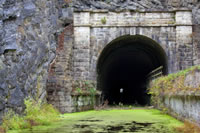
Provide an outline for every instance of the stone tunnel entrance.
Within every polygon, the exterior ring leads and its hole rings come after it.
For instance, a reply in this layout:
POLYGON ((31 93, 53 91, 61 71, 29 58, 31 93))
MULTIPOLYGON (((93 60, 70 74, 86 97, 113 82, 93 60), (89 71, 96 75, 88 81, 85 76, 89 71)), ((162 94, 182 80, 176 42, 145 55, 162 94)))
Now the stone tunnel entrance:
POLYGON ((97 66, 98 82, 98 87, 102 92, 103 100, 108 100, 110 104, 119 104, 119 102, 126 104, 132 104, 147 105, 150 101, 150 97, 147 93, 148 78, 147 76, 150 72, 159 67, 163 65, 163 71, 162 69, 163 74, 167 74, 167 58, 165 52, 161 46, 157 43, 151 39, 141 35, 137 35, 131 36, 132 35, 127 35, 118 38, 114 40, 105 47, 102 52, 99 58, 97 66))
MULTIPOLYGON (((194 62, 192 53, 193 49, 192 35, 193 31, 192 24, 192 14, 190 10, 155 11, 139 12, 141 11, 120 11, 120 12, 101 10, 78 10, 73 12, 73 26, 67 26, 58 39, 58 46, 56 52, 56 57, 50 66, 48 80, 47 84, 48 102, 51 103, 62 112, 72 112, 76 111, 77 105, 73 100, 72 90, 76 90, 76 87, 74 88, 73 82, 78 80, 81 81, 90 80, 95 83, 97 79, 97 87, 102 93, 104 100, 108 99, 111 105, 114 101, 117 105, 120 101, 126 104, 132 104, 136 103, 144 105, 149 103, 149 98, 147 95, 147 85, 148 83, 147 76, 150 72, 158 67, 163 66, 163 74, 173 73, 191 66, 194 62), (123 95, 120 95, 120 88, 123 88, 123 95)), ((85 106, 85 104, 80 104, 80 107, 85 106)))

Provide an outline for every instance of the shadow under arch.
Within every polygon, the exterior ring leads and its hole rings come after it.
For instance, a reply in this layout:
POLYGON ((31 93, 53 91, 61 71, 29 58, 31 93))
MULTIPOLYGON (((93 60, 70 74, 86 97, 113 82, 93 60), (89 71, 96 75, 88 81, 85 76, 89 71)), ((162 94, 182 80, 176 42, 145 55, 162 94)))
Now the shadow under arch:
POLYGON ((105 46, 100 55, 98 59, 97 66, 97 88, 102 91, 102 95, 104 100, 108 100, 110 104, 117 104, 121 102, 124 104, 137 104, 144 105, 149 104, 150 98, 147 92, 147 86, 148 82, 147 79, 147 75, 153 70, 163 65, 163 74, 165 75, 168 73, 167 58, 166 54, 163 48, 156 42, 150 38, 142 35, 125 35, 113 40, 109 44, 105 46), (123 92, 120 92, 120 89, 123 90, 123 92))

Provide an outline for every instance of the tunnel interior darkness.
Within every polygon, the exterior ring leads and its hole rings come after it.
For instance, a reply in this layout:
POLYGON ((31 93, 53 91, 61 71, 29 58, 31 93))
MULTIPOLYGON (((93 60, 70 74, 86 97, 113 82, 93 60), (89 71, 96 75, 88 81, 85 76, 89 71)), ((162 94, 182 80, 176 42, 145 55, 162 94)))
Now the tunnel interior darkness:
POLYGON ((147 76, 150 72, 159 67, 163 65, 163 74, 167 74, 167 58, 165 52, 161 46, 150 38, 141 35, 137 35, 131 36, 132 35, 127 35, 118 38, 109 43, 103 50, 98 60, 97 67, 97 76, 98 74, 97 83, 98 89, 102 91, 103 100, 108 100, 110 104, 119 104, 119 102, 126 104, 132 104, 147 105, 150 101, 150 97, 147 93, 148 78, 147 76))

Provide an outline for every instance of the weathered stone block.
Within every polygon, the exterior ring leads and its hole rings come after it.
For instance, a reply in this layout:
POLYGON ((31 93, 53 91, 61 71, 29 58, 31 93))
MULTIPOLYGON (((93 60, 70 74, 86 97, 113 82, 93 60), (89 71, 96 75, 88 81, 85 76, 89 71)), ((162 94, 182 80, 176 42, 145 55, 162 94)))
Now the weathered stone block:
POLYGON ((89 25, 90 21, 90 13, 88 12, 80 12, 80 14, 74 14, 74 25, 78 25, 76 24, 81 25, 89 25))
POLYGON ((176 18, 176 24, 178 25, 182 25, 180 24, 185 25, 192 25, 192 15, 191 11, 176 11, 175 20, 176 18))
POLYGON ((75 27, 74 30, 74 35, 77 36, 74 40, 74 48, 77 49, 75 48, 80 49, 89 49, 90 43, 90 28, 88 27, 82 27, 78 28, 80 27, 75 27))

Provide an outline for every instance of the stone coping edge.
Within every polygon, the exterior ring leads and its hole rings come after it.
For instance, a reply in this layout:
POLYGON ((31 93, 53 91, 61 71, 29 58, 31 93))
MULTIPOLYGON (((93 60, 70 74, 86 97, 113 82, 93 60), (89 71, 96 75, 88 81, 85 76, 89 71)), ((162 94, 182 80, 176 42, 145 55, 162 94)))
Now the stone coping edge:
POLYGON ((191 96, 200 97, 200 91, 196 92, 194 91, 190 91, 192 92, 183 92, 173 93, 169 93, 162 95, 164 96, 175 97, 176 96, 180 97, 191 96))
POLYGON ((193 24, 170 24, 166 25, 168 24, 164 25, 165 24, 161 25, 131 25, 133 26, 127 25, 116 25, 118 26, 110 25, 100 25, 96 26, 90 25, 73 25, 73 27, 89 27, 93 28, 106 27, 168 27, 183 26, 193 26, 193 24))
POLYGON ((74 9, 74 12, 87 12, 96 13, 100 13, 115 12, 117 13, 122 12, 133 12, 146 13, 144 12, 151 13, 167 13, 172 12, 172 13, 181 11, 184 12, 182 11, 188 12, 192 12, 192 11, 191 9, 183 8, 180 8, 178 9, 161 10, 136 10, 138 9, 134 10, 132 10, 128 9, 130 10, 125 9, 121 10, 109 10, 99 9, 101 10, 94 9, 96 10, 88 9, 74 9))

